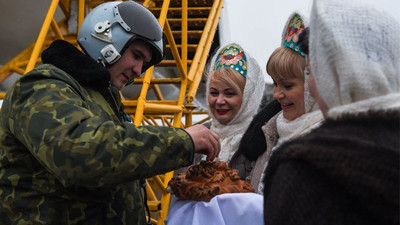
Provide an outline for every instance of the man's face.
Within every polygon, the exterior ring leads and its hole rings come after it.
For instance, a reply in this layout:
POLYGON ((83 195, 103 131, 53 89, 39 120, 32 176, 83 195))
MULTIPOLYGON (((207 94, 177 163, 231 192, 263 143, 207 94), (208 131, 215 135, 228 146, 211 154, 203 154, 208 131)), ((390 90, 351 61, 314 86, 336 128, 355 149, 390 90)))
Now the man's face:
POLYGON ((108 67, 108 72, 109 70, 111 76, 110 81, 113 86, 120 90, 131 80, 141 76, 143 66, 144 66, 150 62, 152 55, 151 51, 151 47, 145 42, 140 40, 135 40, 125 51, 121 57, 117 62, 113 64, 108 67))

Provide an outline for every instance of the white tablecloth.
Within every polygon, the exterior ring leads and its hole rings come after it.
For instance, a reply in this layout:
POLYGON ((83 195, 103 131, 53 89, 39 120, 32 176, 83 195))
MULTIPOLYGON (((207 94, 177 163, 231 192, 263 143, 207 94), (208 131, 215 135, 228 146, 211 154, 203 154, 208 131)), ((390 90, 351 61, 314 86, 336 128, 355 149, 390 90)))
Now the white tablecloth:
POLYGON ((171 202, 168 216, 165 221, 166 225, 243 225, 251 224, 254 225, 263 225, 263 196, 253 193, 230 193, 215 196, 210 202, 198 201, 180 200, 173 196, 171 202))

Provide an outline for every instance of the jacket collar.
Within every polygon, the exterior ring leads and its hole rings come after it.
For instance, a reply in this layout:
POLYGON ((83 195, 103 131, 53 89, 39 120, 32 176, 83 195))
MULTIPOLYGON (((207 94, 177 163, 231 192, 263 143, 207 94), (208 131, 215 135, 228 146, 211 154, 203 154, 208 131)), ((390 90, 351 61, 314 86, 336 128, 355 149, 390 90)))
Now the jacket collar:
POLYGON ((75 79, 83 86, 94 88, 104 88, 109 87, 110 75, 107 69, 97 62, 77 49, 75 46, 66 41, 60 40, 55 40, 47 49, 43 51, 42 55, 41 55, 43 63, 52 64, 66 72, 70 75, 75 79))

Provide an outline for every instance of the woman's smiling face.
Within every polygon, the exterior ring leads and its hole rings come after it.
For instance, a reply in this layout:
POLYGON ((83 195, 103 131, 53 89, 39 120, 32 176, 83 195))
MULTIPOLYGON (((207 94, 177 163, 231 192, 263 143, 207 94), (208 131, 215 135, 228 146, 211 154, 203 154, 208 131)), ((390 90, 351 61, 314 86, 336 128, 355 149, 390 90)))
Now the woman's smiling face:
POLYGON ((284 79, 276 78, 272 77, 274 82, 274 91, 273 96, 281 105, 283 116, 287 120, 291 121, 297 118, 305 113, 304 98, 304 78, 290 78, 284 79))
POLYGON ((208 100, 211 112, 218 121, 222 124, 228 124, 236 115, 241 108, 242 100, 242 94, 235 91, 235 89, 224 82, 220 81, 212 80, 210 82, 210 87, 209 91, 208 100))

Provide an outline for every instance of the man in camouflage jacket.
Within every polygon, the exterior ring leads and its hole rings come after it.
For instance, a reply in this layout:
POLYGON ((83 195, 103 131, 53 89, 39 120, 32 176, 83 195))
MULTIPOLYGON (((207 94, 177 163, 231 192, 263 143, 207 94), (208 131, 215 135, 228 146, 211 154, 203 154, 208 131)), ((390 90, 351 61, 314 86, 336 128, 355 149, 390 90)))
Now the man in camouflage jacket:
POLYGON ((219 149, 210 149, 218 142, 210 143, 208 130, 203 126, 185 130, 176 128, 143 126, 138 128, 128 121, 122 105, 118 88, 110 84, 110 70, 81 52, 68 42, 59 40, 54 42, 42 55, 43 64, 17 80, 8 91, 0 112, 0 224, 133 224, 145 224, 145 216, 139 180, 189 165, 193 162, 194 152, 206 153, 211 161, 218 153, 219 149), (202 130, 202 134, 195 130, 202 130))

